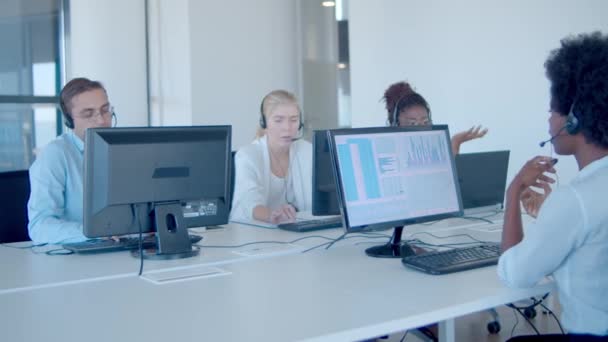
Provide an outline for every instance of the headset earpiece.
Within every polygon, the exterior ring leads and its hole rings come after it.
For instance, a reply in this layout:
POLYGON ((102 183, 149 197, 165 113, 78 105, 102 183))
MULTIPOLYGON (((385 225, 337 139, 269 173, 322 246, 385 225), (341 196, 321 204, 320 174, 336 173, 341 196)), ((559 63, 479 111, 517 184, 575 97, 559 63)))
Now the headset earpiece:
POLYGON ((267 127, 265 116, 263 111, 263 107, 264 101, 266 98, 267 97, 264 97, 260 106, 260 115, 259 124, 262 129, 266 129, 267 127))
POLYGON ((74 127, 74 123, 72 118, 67 109, 67 107, 62 98, 60 94, 60 97, 59 106, 64 118, 64 123, 68 128, 73 129, 74 127))
POLYGON ((577 134, 580 130, 579 123, 579 121, 572 111, 571 110, 569 114, 568 114, 565 126, 566 130, 568 134, 573 135, 577 134))

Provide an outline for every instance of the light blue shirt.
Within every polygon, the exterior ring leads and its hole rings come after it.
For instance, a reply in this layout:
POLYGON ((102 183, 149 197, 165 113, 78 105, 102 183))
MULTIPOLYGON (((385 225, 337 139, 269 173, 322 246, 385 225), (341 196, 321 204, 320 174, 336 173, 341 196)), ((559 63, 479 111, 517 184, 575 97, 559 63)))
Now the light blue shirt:
POLYGON ((557 288, 562 309, 562 324, 571 333, 608 335, 608 211, 606 207, 606 195, 608 191, 608 156, 591 163, 581 170, 569 185, 557 189, 547 198, 540 211, 536 222, 527 226, 523 240, 505 252, 500 258, 498 266, 499 277, 510 287, 531 287, 547 275, 553 275, 557 288))
POLYGON ((46 146, 30 168, 29 172, 31 191, 28 206, 28 212, 29 222, 28 227, 29 235, 34 244, 48 243, 55 244, 83 241, 87 239, 83 234, 83 192, 84 142, 71 131, 58 137, 46 146))

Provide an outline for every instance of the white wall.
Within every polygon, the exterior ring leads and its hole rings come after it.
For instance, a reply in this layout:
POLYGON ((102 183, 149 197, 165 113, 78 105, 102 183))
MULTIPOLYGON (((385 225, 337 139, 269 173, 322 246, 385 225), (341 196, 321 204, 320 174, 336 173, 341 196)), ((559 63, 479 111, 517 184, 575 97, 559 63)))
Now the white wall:
MULTIPOLYGON (((550 50, 559 47, 559 40, 568 34, 598 30, 608 32, 608 2, 601 0, 538 0, 534 1, 516 0, 505 2, 478 0, 444 1, 440 0, 415 1, 393 0, 372 1, 350 0, 350 44, 353 127, 385 125, 386 119, 384 104, 378 101, 391 83, 406 79, 425 97, 431 106, 434 123, 448 123, 452 134, 479 123, 491 129, 484 139, 464 144, 461 152, 507 149, 511 150, 509 181, 526 160, 537 154, 550 154, 550 148, 541 149, 538 145, 539 141, 547 138, 549 98, 548 82, 545 77, 543 64, 550 50)), ((562 182, 568 181, 577 171, 573 158, 562 157, 557 167, 562 182)))
POLYGON ((67 71, 67 80, 77 77, 86 77, 101 81, 108 92, 110 100, 117 113, 119 126, 140 126, 148 124, 146 63, 145 46, 145 13, 144 0, 106 0, 102 1, 88 0, 70 0, 70 30, 69 45, 66 50, 69 55, 69 67, 67 71))
POLYGON ((151 124, 153 126, 168 126, 191 125, 193 120, 192 115, 191 62, 190 43, 189 0, 149 0, 149 45, 151 124))
POLYGON ((226 124, 233 124, 233 150, 252 141, 258 126, 260 102, 264 95, 274 89, 283 88, 297 93, 296 42, 296 18, 295 1, 277 0, 243 0, 227 1, 191 0, 189 8, 191 62, 192 115, 192 123, 197 125, 226 124))

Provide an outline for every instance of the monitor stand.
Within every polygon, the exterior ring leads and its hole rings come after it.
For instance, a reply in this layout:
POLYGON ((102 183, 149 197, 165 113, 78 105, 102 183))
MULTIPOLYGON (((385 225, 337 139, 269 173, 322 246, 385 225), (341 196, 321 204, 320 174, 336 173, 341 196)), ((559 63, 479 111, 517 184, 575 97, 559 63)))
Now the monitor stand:
MULTIPOLYGON (((143 258, 150 259, 161 260, 186 258, 195 256, 199 254, 200 248, 192 245, 189 236, 187 226, 184 219, 182 207, 180 203, 167 203, 165 204, 155 204, 154 209, 154 223, 156 230, 156 248, 147 249, 143 250, 143 258)), ((140 255, 138 250, 132 250, 133 256, 139 257, 140 255)))
POLYGON ((386 244, 372 247, 366 249, 365 252, 368 256, 372 257, 387 258, 400 258, 404 256, 413 255, 415 254, 414 250, 407 244, 401 242, 402 238, 403 226, 394 227, 394 231, 390 241, 386 244))

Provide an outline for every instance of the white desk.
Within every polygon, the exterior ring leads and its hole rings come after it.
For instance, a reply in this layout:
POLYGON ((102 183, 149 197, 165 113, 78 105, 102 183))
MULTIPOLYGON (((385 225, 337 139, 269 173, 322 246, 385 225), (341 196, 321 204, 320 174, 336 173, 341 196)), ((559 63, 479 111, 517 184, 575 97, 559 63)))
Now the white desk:
POLYGON ((443 276, 431 276, 404 268, 398 259, 378 259, 365 256, 360 246, 343 246, 327 251, 291 255, 220 265, 227 275, 157 285, 132 275, 126 277, 18 292, 0 294, 0 330, 5 341, 24 341, 47 340, 74 341, 84 338, 89 341, 275 341, 316 340, 349 341, 373 337, 456 317, 548 292, 552 286, 546 285, 528 290, 508 290, 497 279, 495 266, 443 276))
MULTIPOLYGON (((65 285, 85 281, 94 281, 110 278, 119 278, 131 276, 139 271, 139 259, 132 257, 129 252, 121 252, 86 255, 63 255, 47 256, 42 251, 58 248, 58 245, 35 249, 38 253, 28 250, 23 250, 0 246, 0 294, 9 292, 29 290, 44 287, 65 285)), ((202 248, 199 256, 180 260, 145 260, 144 271, 184 267, 195 265, 217 265, 254 259, 296 253, 327 241, 319 238, 298 241, 292 245, 266 244, 251 245, 240 248, 202 248), (254 249, 258 250, 254 253, 245 253, 254 249)), ((235 224, 230 224, 221 229, 211 230, 201 233, 203 240, 198 244, 217 246, 236 245, 259 241, 281 241, 286 242, 307 236, 319 235, 334 239, 344 233, 341 228, 301 234, 274 229, 258 228, 235 224)), ((348 244, 366 239, 362 238, 348 240, 348 244)), ((11 245, 28 245, 32 243, 23 243, 11 245)), ((380 243, 384 240, 374 239, 380 243)))
MULTIPOLYGON (((368 338, 441 321, 448 338, 453 335, 453 318, 548 292, 552 285, 544 285, 530 290, 511 290, 500 284, 493 267, 442 276, 430 276, 404 268, 398 259, 378 259, 367 257, 363 251, 368 245, 352 245, 363 239, 353 239, 338 243, 329 250, 301 254, 297 248, 250 256, 236 254, 233 250, 208 248, 197 258, 168 261, 146 261, 144 274, 164 274, 179 269, 186 270, 212 266, 220 268, 226 274, 158 285, 136 276, 139 261, 125 252, 86 256, 79 255, 57 256, 36 255, 29 251, 0 248, 0 273, 0 327, 4 341, 52 340, 78 340, 84 338, 91 341, 128 340, 162 341, 179 339, 188 341, 243 340, 283 341, 294 340, 354 340, 368 338)), ((341 228, 304 234, 231 225, 226 229, 204 233, 204 245, 234 245, 261 240, 288 241, 307 235, 336 237, 342 234, 341 228)), ((420 231, 431 231, 439 237, 461 233, 463 224, 467 225, 465 232, 484 240, 498 240, 500 232, 482 223, 450 220, 429 226, 421 225, 405 229, 405 238, 420 231)), ((324 243, 322 239, 310 239, 295 243, 302 248, 324 243)), ((422 234, 413 236, 429 242, 440 242, 422 234)))

